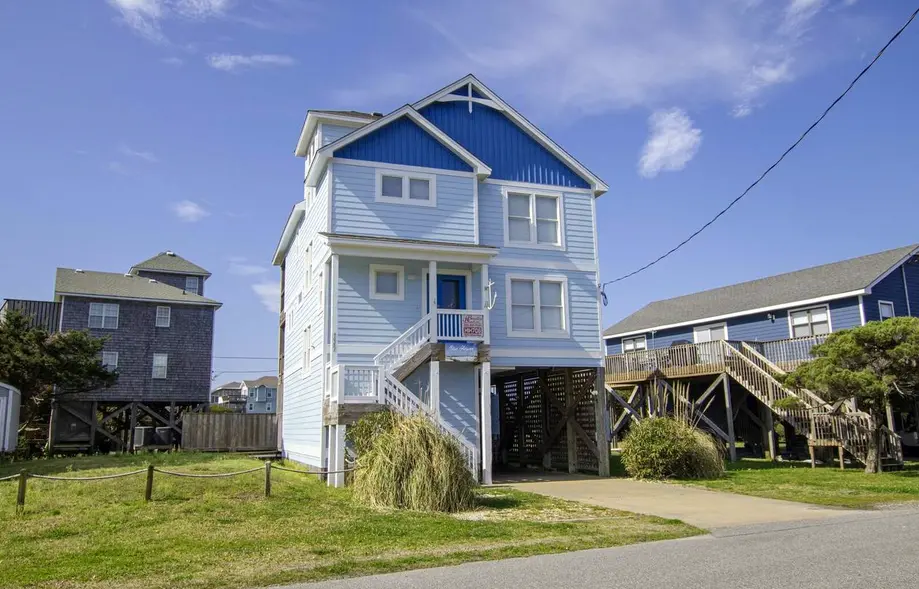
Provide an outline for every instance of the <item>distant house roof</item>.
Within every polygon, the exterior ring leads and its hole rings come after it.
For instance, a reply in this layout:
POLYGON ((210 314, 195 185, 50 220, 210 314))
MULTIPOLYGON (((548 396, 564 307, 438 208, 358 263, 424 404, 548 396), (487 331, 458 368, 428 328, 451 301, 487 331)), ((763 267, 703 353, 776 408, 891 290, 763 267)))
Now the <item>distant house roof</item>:
POLYGON ((822 298, 828 300, 841 297, 867 293, 871 286, 919 250, 919 243, 882 252, 778 275, 659 301, 652 302, 604 331, 604 337, 611 337, 723 318, 724 316, 803 304, 822 298))
POLYGON ((375 119, 382 118, 382 113, 372 113, 350 110, 318 110, 312 109, 308 112, 315 112, 313 113, 332 115, 355 117, 361 117, 369 119, 375 119))
POLYGON ((220 307, 221 303, 199 295, 186 292, 180 289, 158 281, 136 275, 90 271, 66 268, 58 268, 56 273, 55 288, 55 296, 68 295, 78 295, 105 298, 144 300, 148 301, 205 305, 220 307))
POLYGON ((243 381, 248 388, 256 388, 260 386, 264 386, 268 388, 277 388, 278 384, 278 376, 264 376, 254 380, 245 380, 243 381))
POLYGON ((169 273, 212 276, 207 270, 185 259, 171 251, 166 251, 160 253, 153 257, 138 264, 135 264, 131 269, 131 273, 135 273, 139 270, 155 271, 169 273))
POLYGON ((221 385, 214 389, 214 392, 222 390, 240 390, 242 386, 242 383, 237 381, 233 381, 231 382, 225 383, 221 385))

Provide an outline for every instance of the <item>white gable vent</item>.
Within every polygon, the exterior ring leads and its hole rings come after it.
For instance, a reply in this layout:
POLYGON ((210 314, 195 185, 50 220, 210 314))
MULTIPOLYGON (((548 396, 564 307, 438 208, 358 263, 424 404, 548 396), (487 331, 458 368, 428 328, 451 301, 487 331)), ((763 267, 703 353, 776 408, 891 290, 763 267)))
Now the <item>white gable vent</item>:
POLYGON ((83 270, 78 268, 73 271, 76 273, 84 273, 84 271, 83 270))
POLYGON ((173 256, 177 255, 172 251, 168 251, 168 249, 165 253, 165 255, 169 256, 173 256))

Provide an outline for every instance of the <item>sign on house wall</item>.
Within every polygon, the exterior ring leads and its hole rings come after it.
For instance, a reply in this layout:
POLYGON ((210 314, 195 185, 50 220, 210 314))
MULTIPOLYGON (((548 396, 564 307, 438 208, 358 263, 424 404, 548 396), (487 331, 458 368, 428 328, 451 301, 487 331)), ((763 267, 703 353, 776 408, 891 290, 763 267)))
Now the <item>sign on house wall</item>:
POLYGON ((464 342, 445 342, 445 361, 472 362, 477 358, 478 347, 476 343, 464 342))
POLYGON ((462 322, 462 337, 471 338, 484 338, 484 315, 478 314, 473 314, 471 315, 464 315, 462 322))

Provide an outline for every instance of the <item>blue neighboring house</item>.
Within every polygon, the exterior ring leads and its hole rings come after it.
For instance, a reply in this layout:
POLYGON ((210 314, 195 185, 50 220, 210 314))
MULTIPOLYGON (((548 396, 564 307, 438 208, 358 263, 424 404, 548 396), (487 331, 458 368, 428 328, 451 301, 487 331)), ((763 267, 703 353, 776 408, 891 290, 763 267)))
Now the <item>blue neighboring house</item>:
MULTIPOLYGON (((280 383, 281 445, 284 456, 315 467, 339 470, 345 465, 345 430, 359 415, 386 405, 404 413, 426 411, 461 445, 470 468, 483 482, 490 482, 493 464, 608 471, 604 433, 587 434, 605 426, 603 417, 596 418, 591 394, 602 372, 595 200, 608 186, 472 75, 388 114, 309 110, 295 152, 305 160, 303 196, 288 218, 273 260, 282 270, 280 334, 280 383), (565 419, 578 419, 581 429, 561 425, 545 432, 553 394, 561 405, 583 405, 583 410, 567 412, 565 419), (500 415, 492 419, 492 394, 500 415)), ((343 475, 332 475, 331 484, 343 484, 343 475)))
POLYGON ((248 380, 242 380, 240 390, 244 403, 244 412, 249 414, 258 413, 267 413, 271 414, 276 413, 277 401, 278 378, 275 376, 265 376, 258 379, 248 380))

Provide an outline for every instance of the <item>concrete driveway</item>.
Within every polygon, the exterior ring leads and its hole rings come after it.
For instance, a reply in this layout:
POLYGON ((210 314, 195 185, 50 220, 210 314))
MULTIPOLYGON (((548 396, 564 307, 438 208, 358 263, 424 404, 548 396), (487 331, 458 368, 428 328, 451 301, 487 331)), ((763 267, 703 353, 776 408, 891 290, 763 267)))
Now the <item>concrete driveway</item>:
POLYGON ((792 502, 725 493, 674 484, 649 482, 618 478, 602 478, 573 475, 551 475, 542 475, 505 477, 497 482, 520 490, 617 509, 679 520, 707 530, 750 525, 831 518, 853 514, 853 510, 834 509, 792 502))

